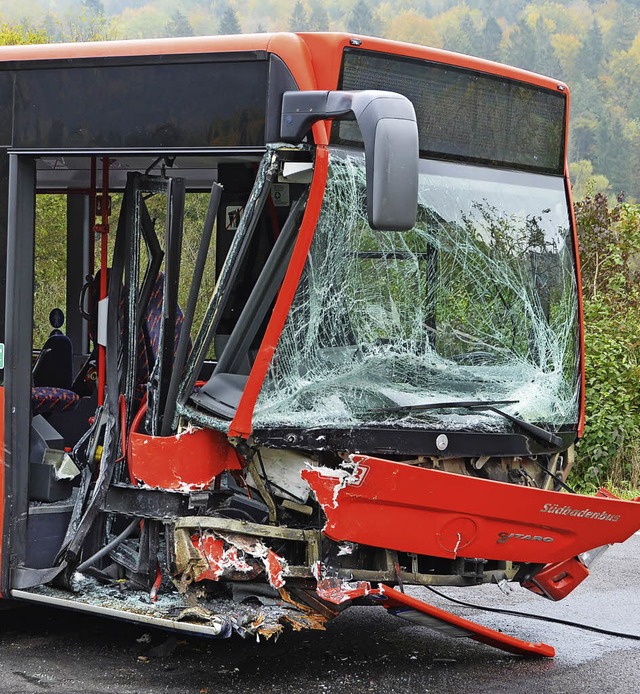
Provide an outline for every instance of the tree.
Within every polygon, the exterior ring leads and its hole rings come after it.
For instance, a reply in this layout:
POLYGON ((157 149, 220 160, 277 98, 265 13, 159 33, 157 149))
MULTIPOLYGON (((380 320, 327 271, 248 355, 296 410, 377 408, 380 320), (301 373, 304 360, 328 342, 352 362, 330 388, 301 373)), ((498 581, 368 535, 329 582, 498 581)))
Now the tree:
POLYGON ((529 4, 528 0, 486 0, 481 7, 485 15, 491 15, 495 17, 503 17, 508 24, 512 24, 516 23, 529 4))
POLYGON ((347 18, 347 30, 357 34, 372 35, 377 35, 379 32, 379 25, 366 0, 358 0, 347 18))
POLYGON ((597 135, 599 123, 598 118, 583 112, 583 114, 573 118, 570 134, 570 144, 569 149, 572 161, 576 162, 584 160, 593 160, 597 155, 597 135))
POLYGON ((65 22, 61 23, 61 27, 56 38, 66 41, 95 41, 112 40, 116 38, 116 31, 115 26, 111 19, 106 15, 104 5, 101 0, 81 0, 81 12, 74 12, 69 8, 64 17, 65 22))
POLYGON ((592 196, 597 193, 607 193, 610 188, 608 179, 603 175, 594 173, 592 161, 587 160, 574 161, 570 166, 570 170, 572 193, 574 201, 581 201, 588 196, 592 196))
POLYGON ((105 10, 103 2, 100 0, 82 0, 82 6, 91 13, 95 15, 105 15, 105 10))
POLYGON ((391 21, 385 23, 385 29, 384 36, 393 39, 438 48, 442 47, 442 41, 440 36, 433 25, 433 20, 418 14, 414 11, 408 11, 397 14, 391 21))
POLYGON ((242 33, 241 27, 235 10, 229 5, 227 5, 224 10, 221 19, 219 33, 224 34, 238 34, 242 33))
POLYGON ((640 30, 640 13, 635 2, 625 2, 622 0, 617 1, 613 17, 613 23, 608 33, 607 40, 607 45, 609 52, 627 51, 640 30))
POLYGON ((478 54, 480 46, 480 38, 477 30, 469 13, 465 12, 458 22, 443 32, 443 37, 445 48, 466 54, 478 54))
POLYGON ((503 36, 503 30, 493 16, 489 16, 479 36, 480 56, 492 60, 499 60, 501 53, 501 44, 503 36))
POLYGON ((2 23, 0 26, 0 45, 10 45, 33 44, 47 43, 49 38, 45 31, 41 29, 36 30, 31 28, 19 25, 11 25, 2 23))
POLYGON ((537 54, 535 62, 532 64, 537 71, 547 75, 554 76, 560 74, 560 63, 556 55, 550 38, 550 34, 547 26, 542 16, 537 19, 534 31, 535 43, 537 54))
POLYGON ((164 35, 164 30, 171 18, 169 14, 149 4, 137 9, 133 8, 127 8, 118 16, 118 25, 123 37, 135 39, 156 37, 164 35))
POLYGON ((60 25, 59 21, 53 14, 49 12, 44 17, 42 24, 42 29, 49 38, 51 42, 53 42, 61 40, 60 33, 60 25))
POLYGON ((581 70, 578 58, 581 47, 581 40, 574 34, 555 33, 551 37, 551 39, 555 53, 558 58, 561 69, 560 75, 564 81, 575 83, 581 74, 581 70))
POLYGON ((595 79, 599 74, 604 55, 604 46, 602 33, 599 22, 595 19, 586 34, 581 48, 578 55, 578 65, 583 76, 590 79, 595 79))
POLYGON ((576 471, 584 481, 591 477, 597 482, 610 476, 618 484, 625 479, 640 484, 640 466, 637 443, 640 439, 640 364, 638 358, 637 326, 640 320, 640 293, 635 256, 640 245, 640 207, 619 201, 612 205, 603 193, 597 193, 575 204, 575 214, 581 251, 586 344, 585 370, 587 389, 585 438, 579 447, 579 464, 576 471))
POLYGON ((530 70, 534 69, 537 61, 537 54, 536 37, 534 32, 526 20, 520 20, 510 34, 509 39, 505 48, 506 62, 519 67, 530 70))
POLYGON ((289 29, 292 31, 307 31, 310 27, 309 21, 306 9, 301 0, 297 0, 293 8, 289 21, 289 29))
POLYGON ((629 155, 632 143, 628 142, 619 119, 611 116, 601 118, 598 134, 598 155, 594 163, 598 169, 606 175, 610 181, 614 193, 628 192, 627 186, 631 176, 631 163, 629 155))
POLYGON ((329 31, 329 17, 325 6, 321 2, 312 6, 309 24, 311 31, 329 31))
POLYGON ((193 36, 194 32, 192 27, 187 17, 183 13, 177 10, 172 15, 170 21, 165 25, 164 35, 168 37, 193 36))

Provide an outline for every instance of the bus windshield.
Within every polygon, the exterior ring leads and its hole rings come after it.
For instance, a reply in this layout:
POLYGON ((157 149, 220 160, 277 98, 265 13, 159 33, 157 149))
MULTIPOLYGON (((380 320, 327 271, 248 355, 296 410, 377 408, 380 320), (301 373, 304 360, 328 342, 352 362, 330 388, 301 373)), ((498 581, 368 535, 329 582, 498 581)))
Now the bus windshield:
POLYGON ((336 148, 331 150, 329 178, 320 218, 306 268, 257 404, 253 425, 260 428, 282 426, 343 428, 386 426, 510 432, 511 423, 494 412, 434 408, 402 410, 400 406, 467 401, 506 401, 500 409, 553 430, 576 426, 579 400, 579 342, 576 270, 565 187, 563 177, 427 159, 421 161, 418 222, 410 232, 373 232, 366 223, 364 158, 360 152, 336 148))

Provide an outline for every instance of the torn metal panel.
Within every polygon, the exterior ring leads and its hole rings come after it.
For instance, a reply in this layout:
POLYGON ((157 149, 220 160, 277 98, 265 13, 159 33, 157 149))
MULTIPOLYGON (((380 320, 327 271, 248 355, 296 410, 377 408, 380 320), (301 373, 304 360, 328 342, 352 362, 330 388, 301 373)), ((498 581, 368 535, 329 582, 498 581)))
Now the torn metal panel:
POLYGON ((316 591, 319 597, 326 601, 337 605, 363 597, 367 595, 371 592, 371 587, 370 583, 362 581, 356 582, 351 582, 334 577, 327 577, 319 580, 317 583, 316 591))
POLYGON ((251 580, 263 572, 270 586, 278 590, 285 585, 287 562, 258 539, 233 533, 200 530, 192 534, 182 528, 175 531, 175 541, 176 572, 181 585, 189 585, 192 581, 199 582, 205 580, 251 580))
POLYGON ((311 469, 301 473, 311 486, 327 517, 324 533, 333 540, 354 542, 377 547, 450 559, 460 557, 539 563, 554 563, 566 560, 594 547, 625 540, 640 528, 640 504, 630 501, 568 494, 497 482, 422 468, 365 456, 353 456, 347 470, 311 469))
POLYGON ((270 585, 276 588, 282 588, 285 584, 284 576, 286 575, 287 563, 285 559, 276 554, 273 550, 269 549, 267 555, 264 559, 266 574, 270 585))
POLYGON ((299 631, 303 629, 324 630, 328 619, 325 614, 321 614, 297 599, 292 592, 287 591, 285 588, 280 588, 280 595, 283 600, 296 608, 296 610, 285 614, 283 620, 291 626, 295 631, 299 631))
POLYGON ((211 534, 192 535, 191 540, 195 548, 203 555, 207 569, 194 577, 197 582, 207 579, 217 581, 223 578, 231 580, 239 578, 253 579, 260 573, 261 567, 249 558, 245 558, 245 552, 240 553, 236 546, 227 546, 224 540, 211 534))
POLYGON ((316 467, 302 471, 302 477, 309 483, 311 487, 326 513, 326 509, 324 509, 324 503, 328 503, 333 510, 338 507, 338 497, 341 491, 349 486, 358 486, 362 481, 367 472, 368 468, 363 465, 359 465, 353 462, 349 461, 343 463, 340 468, 316 467), (316 472, 321 478, 332 479, 334 483, 332 487, 330 496, 326 501, 321 501, 316 488, 312 483, 308 473, 311 471, 316 472))
POLYGON ((176 572, 180 577, 181 586, 192 582, 196 577, 201 575, 206 572, 209 568, 205 557, 202 552, 198 551, 191 539, 190 533, 185 529, 176 529, 174 533, 174 554, 175 558, 176 572))
POLYGON ((135 432, 130 433, 128 463, 130 472, 135 480, 148 486, 170 490, 189 491, 208 488, 216 477, 225 470, 238 470, 242 468, 239 457, 224 435, 209 429, 198 429, 191 426, 182 432, 172 436, 157 437, 135 432))
POLYGON ((320 530, 305 530, 280 526, 272 526, 225 518, 206 516, 187 516, 177 520, 175 524, 176 531, 180 529, 186 529, 192 531, 209 529, 219 534, 229 532, 252 537, 271 538, 304 543, 307 547, 307 563, 310 567, 319 558, 320 530))
POLYGON ((229 533, 219 533, 219 535, 227 543, 235 547, 246 555, 255 558, 263 565, 266 577, 270 586, 276 589, 282 588, 285 583, 285 577, 287 568, 287 563, 285 559, 277 554, 258 539, 249 537, 241 534, 229 533))
POLYGON ((176 574, 179 580, 179 585, 181 589, 193 582, 197 582, 207 579, 217 581, 223 578, 246 580, 250 580, 262 572, 262 567, 250 557, 239 556, 237 547, 227 545, 223 539, 216 536, 210 532, 191 534, 184 529, 177 529, 174 534, 176 574))

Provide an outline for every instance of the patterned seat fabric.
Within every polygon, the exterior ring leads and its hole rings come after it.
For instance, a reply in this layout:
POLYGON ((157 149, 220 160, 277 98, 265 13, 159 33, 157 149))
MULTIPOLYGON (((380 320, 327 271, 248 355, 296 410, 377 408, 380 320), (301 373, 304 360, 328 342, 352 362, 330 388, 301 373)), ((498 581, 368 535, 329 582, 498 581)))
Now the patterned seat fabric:
POLYGON ((61 388, 46 386, 37 386, 32 389, 31 399, 33 415, 42 414, 58 413, 73 410, 78 404, 80 400, 80 396, 72 391, 61 388))
POLYGON ((79 404, 80 396, 68 388, 72 385, 73 369, 73 350, 71 341, 65 334, 52 334, 42 348, 41 358, 37 361, 33 374, 33 384, 31 396, 32 411, 33 415, 57 413, 73 410, 79 404))
MULTIPOLYGON (((134 411, 137 411, 146 391, 149 378, 159 352, 160 331, 163 318, 164 274, 160 272, 153 287, 142 323, 142 335, 138 337, 137 358, 137 383, 134 398, 134 411)), ((174 343, 174 356, 178 344, 184 319, 183 313, 178 306, 177 310, 174 343)))
MULTIPOLYGON (((159 273, 158 277, 151 293, 145 318, 143 322, 143 329, 145 340, 150 348, 152 357, 154 361, 158 354, 159 349, 160 331, 163 315, 164 277, 164 273, 159 273)), ((176 349, 180 337, 182 325, 184 321, 184 317, 179 307, 177 310, 174 343, 176 349)))

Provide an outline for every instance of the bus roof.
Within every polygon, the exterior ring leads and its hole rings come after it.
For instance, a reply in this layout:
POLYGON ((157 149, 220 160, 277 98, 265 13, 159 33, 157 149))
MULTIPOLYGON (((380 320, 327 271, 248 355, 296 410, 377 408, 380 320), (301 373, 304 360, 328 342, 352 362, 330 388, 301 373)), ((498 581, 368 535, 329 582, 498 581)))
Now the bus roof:
POLYGON ((234 35, 76 43, 38 44, 0 47, 0 62, 12 62, 155 56, 188 55, 222 52, 265 51, 276 54, 286 63, 301 89, 336 89, 343 49, 349 47, 382 52, 436 62, 496 75, 555 90, 567 87, 556 80, 527 71, 482 59, 433 48, 383 39, 343 33, 260 33, 234 35))

